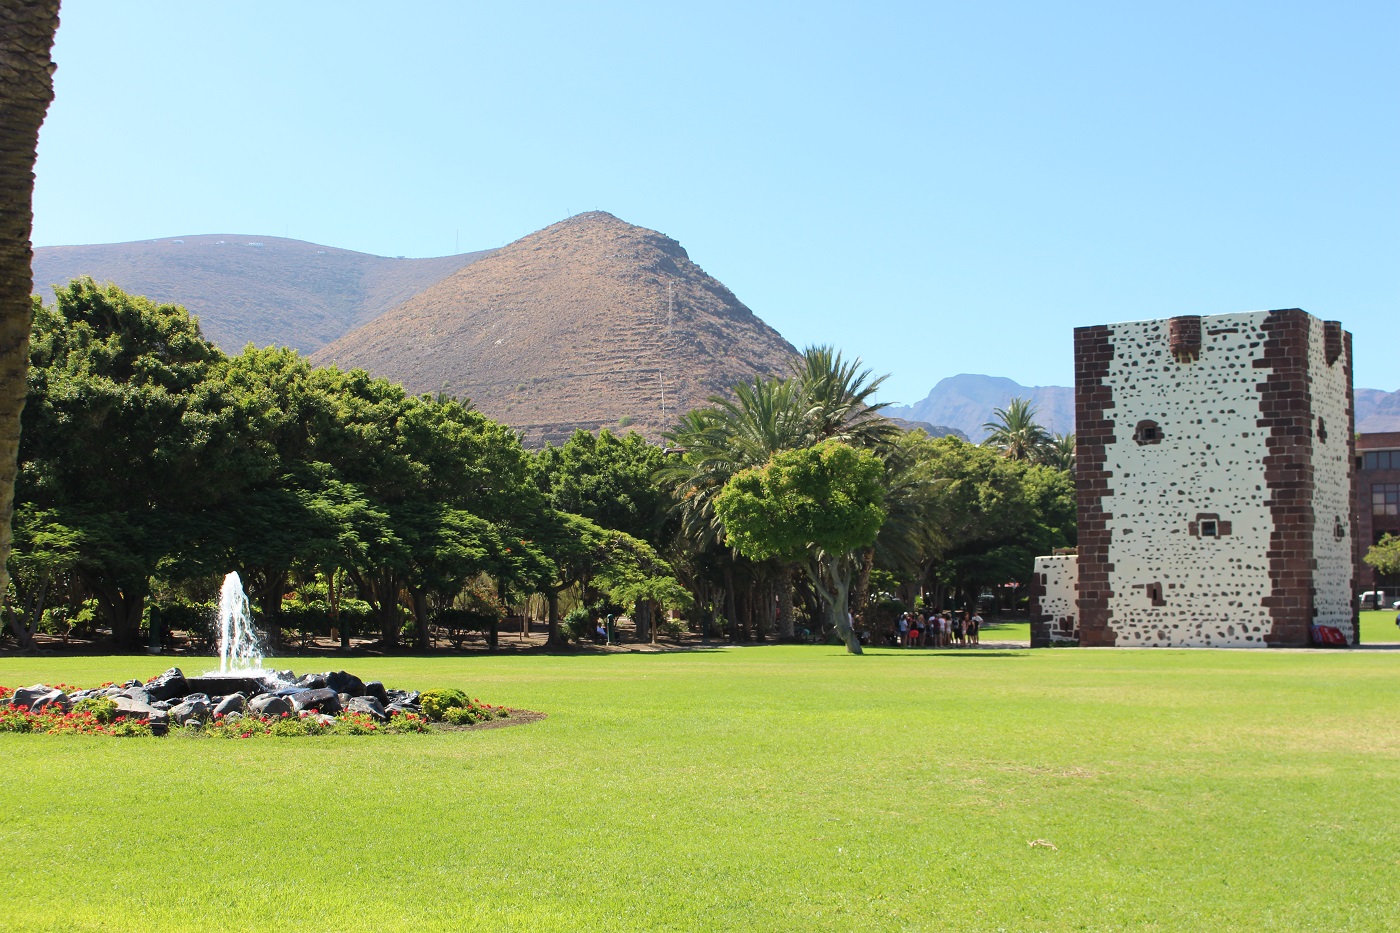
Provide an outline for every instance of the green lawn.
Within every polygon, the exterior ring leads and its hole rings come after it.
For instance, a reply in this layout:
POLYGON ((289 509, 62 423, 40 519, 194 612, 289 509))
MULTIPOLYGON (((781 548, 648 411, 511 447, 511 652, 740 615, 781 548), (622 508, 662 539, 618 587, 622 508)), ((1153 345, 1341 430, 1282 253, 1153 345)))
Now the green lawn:
MULTIPOLYGON (((476 733, 237 742, 0 735, 7 782, 0 818, 0 845, 9 863, 0 909, 7 930, 841 930, 1383 930, 1400 928, 1400 822, 1394 815, 1400 776, 1400 651, 876 651, 857 659, 827 647, 761 647, 656 655, 355 660, 346 667, 395 685, 460 686, 488 701, 547 711, 545 722, 476 733)), ((157 673, 158 660, 136 658, 0 658, 0 683, 91 682, 157 673)))
POLYGON ((1400 642, 1400 629, 1395 625, 1396 614, 1395 610, 1361 612, 1361 641, 1363 645, 1386 642, 1400 642))

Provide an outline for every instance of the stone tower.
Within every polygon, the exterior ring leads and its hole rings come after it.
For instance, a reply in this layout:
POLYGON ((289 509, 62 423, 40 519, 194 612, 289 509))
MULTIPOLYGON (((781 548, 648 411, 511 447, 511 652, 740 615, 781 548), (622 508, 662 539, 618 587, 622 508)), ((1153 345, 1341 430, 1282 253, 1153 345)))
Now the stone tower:
POLYGON ((1354 439, 1350 333, 1296 309, 1087 326, 1075 330, 1078 523, 1078 626, 1082 645, 1287 646, 1358 643, 1355 599, 1354 439))

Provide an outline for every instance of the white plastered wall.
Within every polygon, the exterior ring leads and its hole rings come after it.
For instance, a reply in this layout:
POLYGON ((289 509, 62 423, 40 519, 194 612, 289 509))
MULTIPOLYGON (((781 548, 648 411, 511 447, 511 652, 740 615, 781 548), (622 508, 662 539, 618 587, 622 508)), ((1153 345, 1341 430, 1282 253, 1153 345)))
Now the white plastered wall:
POLYGON ((1314 572, 1314 624, 1336 626, 1349 640, 1353 639, 1351 510, 1354 506, 1350 481, 1351 467, 1348 445, 1347 389, 1346 370, 1348 361, 1344 355, 1330 365, 1326 362, 1324 325, 1321 320, 1311 319, 1309 335, 1309 365, 1313 436, 1313 508, 1315 519, 1313 545, 1316 568, 1314 572), (1335 534, 1338 523, 1343 527, 1343 537, 1335 534), (1326 439, 1318 435, 1321 426, 1326 439))
POLYGON ((1260 399, 1257 386, 1269 373, 1252 365, 1263 353, 1265 311, 1201 317, 1201 353, 1195 362, 1179 363, 1171 356, 1166 320, 1124 323, 1110 326, 1114 357, 1105 380, 1113 392, 1114 443, 1107 447, 1105 468, 1112 472, 1103 508, 1110 516, 1109 626, 1117 633, 1117 645, 1196 646, 1261 646, 1273 623, 1260 598, 1272 590, 1267 555, 1272 527, 1263 469, 1267 429, 1259 429, 1260 399), (1230 534, 1217 538, 1191 537, 1189 527, 1200 513, 1215 513, 1230 524, 1230 534), (1157 422, 1163 435, 1160 443, 1139 445, 1132 439, 1136 425, 1145 419, 1157 422), (1160 584, 1163 606, 1153 605, 1148 584, 1160 584))
POLYGON ((1049 629, 1051 641, 1069 641, 1077 638, 1078 557, 1074 555, 1038 556, 1034 560, 1034 572, 1041 575, 1044 593, 1041 599, 1040 612, 1050 617, 1049 629))

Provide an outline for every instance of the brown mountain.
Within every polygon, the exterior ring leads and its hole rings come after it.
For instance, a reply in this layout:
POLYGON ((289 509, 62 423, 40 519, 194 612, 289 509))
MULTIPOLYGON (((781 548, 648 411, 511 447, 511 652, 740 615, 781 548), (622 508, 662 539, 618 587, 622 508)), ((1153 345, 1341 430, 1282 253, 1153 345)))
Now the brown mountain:
POLYGON ((183 305, 199 318, 205 335, 227 352, 238 353, 249 341, 259 346, 286 345, 308 353, 372 319, 491 251, 427 259, 391 259, 284 238, 223 235, 201 235, 115 244, 45 247, 34 250, 35 292, 50 300, 52 287, 85 275, 161 302, 183 305))
POLYGON ((600 211, 576 216, 529 235, 464 268, 387 313, 315 352, 313 362, 362 369, 404 384, 411 392, 445 392, 470 399, 482 412, 525 432, 526 442, 558 441, 576 429, 627 425, 655 438, 683 412, 753 376, 783 371, 796 350, 693 261, 676 241, 600 211))

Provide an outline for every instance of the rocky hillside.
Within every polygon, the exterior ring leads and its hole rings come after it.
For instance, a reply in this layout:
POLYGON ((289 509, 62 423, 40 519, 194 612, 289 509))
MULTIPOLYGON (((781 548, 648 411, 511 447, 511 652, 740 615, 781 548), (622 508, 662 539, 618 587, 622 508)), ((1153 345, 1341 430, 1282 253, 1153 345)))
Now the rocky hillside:
POLYGON ((411 392, 444 392, 470 399, 484 413, 523 431, 529 444, 565 438, 576 428, 630 427, 655 438, 682 413, 739 381, 784 370, 795 349, 693 261, 676 241, 600 211, 576 216, 529 235, 468 266, 314 354, 313 362, 360 368, 404 384, 411 392))
POLYGON ((391 259, 284 238, 223 235, 199 235, 115 244, 37 248, 34 256, 35 291, 47 300, 52 296, 51 286, 85 275, 161 302, 183 305, 199 318, 205 335, 227 352, 238 353, 249 341, 259 346, 286 345, 308 353, 383 313, 491 251, 428 259, 391 259))

